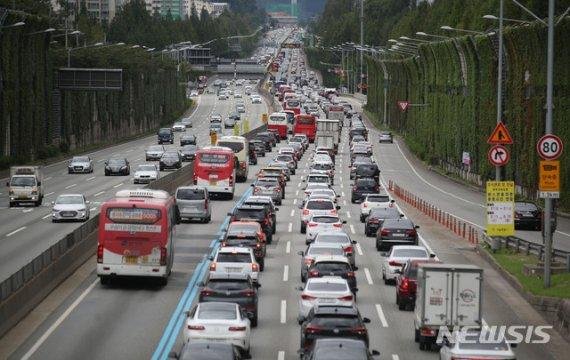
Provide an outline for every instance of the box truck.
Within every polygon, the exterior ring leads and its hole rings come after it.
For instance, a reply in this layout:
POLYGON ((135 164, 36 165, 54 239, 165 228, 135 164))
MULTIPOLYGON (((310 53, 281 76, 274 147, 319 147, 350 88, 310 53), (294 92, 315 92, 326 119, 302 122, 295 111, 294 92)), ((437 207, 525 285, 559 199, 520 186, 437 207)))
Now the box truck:
POLYGON ((7 184, 9 191, 9 206, 11 207, 20 203, 32 203, 36 206, 41 205, 44 194, 42 182, 42 172, 39 166, 15 166, 10 168, 10 179, 7 184))

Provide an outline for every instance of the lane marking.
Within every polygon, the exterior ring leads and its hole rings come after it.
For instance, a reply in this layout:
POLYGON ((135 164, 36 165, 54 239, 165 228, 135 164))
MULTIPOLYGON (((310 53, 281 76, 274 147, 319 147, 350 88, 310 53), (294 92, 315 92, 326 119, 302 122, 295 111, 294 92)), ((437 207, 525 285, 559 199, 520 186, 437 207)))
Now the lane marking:
POLYGON ((373 281, 369 270, 368 268, 364 268, 364 271, 366 279, 369 285, 373 285, 373 281))
POLYGON ((380 304, 376 304, 375 306, 377 313, 383 327, 388 327, 388 324, 385 317, 384 313, 380 304))
POLYGON ((95 179, 96 177, 97 176, 93 176, 85 180, 87 181, 91 181, 95 179))
POLYGON ((302 183, 300 181, 298 184, 299 189, 300 188, 302 183))
POLYGON ((23 210, 23 213, 28 213, 34 210, 32 209, 34 208, 29 208, 31 209, 27 209, 23 210))
POLYGON ((348 210, 346 213, 347 218, 351 219, 349 218, 351 218, 351 214, 348 210))
POLYGON ((79 304, 93 289, 99 281, 98 277, 66 310, 46 331, 34 344, 22 358, 22 360, 28 360, 37 350, 45 341, 56 329, 70 314, 79 304))
POLYGON ((343 197, 345 197, 345 194, 343 190, 341 193, 342 198, 343 197))
POLYGON ((392 354, 392 360, 399 360, 400 359, 398 355, 396 354, 392 354))
POLYGON ((119 184, 113 186, 113 188, 117 188, 123 185, 123 183, 119 183, 119 184))
POLYGON ((360 256, 363 256, 362 247, 361 249, 360 243, 357 243, 356 246, 357 251, 360 256))
POLYGON ((350 229, 352 234, 356 234, 356 232, 354 227, 351 223, 350 225, 350 229))
POLYGON ((343 200, 343 205, 346 206, 347 206, 347 204, 346 200, 343 200))
POLYGON ((43 215, 42 219, 46 219, 51 216, 52 216, 52 214, 48 214, 44 216, 43 215))
POLYGON ((283 277, 283 281, 286 282, 288 281, 289 270, 289 266, 288 265, 284 265, 283 277))
POLYGON ((290 215, 292 218, 294 216, 295 212, 294 208, 293 210, 292 208, 290 215))
POLYGON ((93 207, 89 209, 91 210, 89 211, 93 211, 97 209, 97 207, 93 207))
POLYGON ((286 300, 281 300, 280 317, 280 323, 285 324, 286 322, 286 312, 287 304, 286 300))
POLYGON ((43 181, 47 181, 53 178, 51 177, 47 177, 43 179, 45 180, 43 181))
POLYGON ((77 186, 77 184, 71 184, 73 185, 66 186, 65 189, 70 189, 77 186))
POLYGON ((278 351, 278 353, 277 360, 284 360, 285 358, 285 352, 283 351, 278 351))
POLYGON ((44 195, 46 197, 54 194, 56 192, 50 192, 44 195))
POLYGON ((6 237, 9 237, 27 228, 25 227, 27 226, 23 226, 19 228, 7 234, 6 233, 6 237))
POLYGON ((106 192, 104 191, 100 191, 102 192, 99 192, 95 194, 94 195, 94 196, 98 196, 106 192))
POLYGON ((289 241, 287 241, 286 246, 286 253, 289 254, 291 249, 291 242, 289 241))
POLYGON ((297 199, 294 199, 293 204, 296 205, 297 203, 297 199))
POLYGON ((297 197, 299 194, 299 190, 296 190, 296 193, 295 193, 297 197))
POLYGON ((292 224, 291 221, 288 225, 288 232, 292 232, 292 224))

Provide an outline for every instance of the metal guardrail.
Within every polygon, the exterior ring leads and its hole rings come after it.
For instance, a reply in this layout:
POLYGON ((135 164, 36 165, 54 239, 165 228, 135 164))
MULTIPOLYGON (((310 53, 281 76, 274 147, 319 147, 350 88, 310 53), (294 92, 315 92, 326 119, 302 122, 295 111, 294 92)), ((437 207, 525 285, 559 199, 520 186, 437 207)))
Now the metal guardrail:
MULTIPOLYGON (((492 242, 498 241, 501 247, 513 249, 519 252, 524 252, 527 256, 532 254, 537 256, 539 260, 544 260, 545 250, 544 251, 545 246, 542 244, 536 243, 513 236, 503 237, 491 237, 484 235, 483 238, 491 249, 498 246, 492 242)), ((570 266, 570 252, 558 249, 553 249, 552 254, 552 258, 556 260, 557 259, 569 266, 570 266)))

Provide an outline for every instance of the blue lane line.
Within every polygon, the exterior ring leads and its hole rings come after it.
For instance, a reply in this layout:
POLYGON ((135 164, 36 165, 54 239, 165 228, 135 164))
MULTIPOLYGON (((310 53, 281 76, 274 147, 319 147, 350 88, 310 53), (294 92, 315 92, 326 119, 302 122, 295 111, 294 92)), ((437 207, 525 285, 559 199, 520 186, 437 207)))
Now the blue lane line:
MULTIPOLYGON (((197 294, 198 290, 197 284, 205 275, 209 267, 209 257, 213 256, 219 245, 223 231, 229 224, 230 217, 227 215, 224 221, 219 228, 215 238, 210 244, 211 251, 196 267, 192 276, 173 313, 151 358, 153 360, 164 360, 168 359, 168 355, 174 345, 185 319, 185 311, 189 310, 190 306, 193 302, 197 294)), ((246 200, 250 195, 252 191, 251 186, 241 197, 232 209, 232 212, 246 200)))

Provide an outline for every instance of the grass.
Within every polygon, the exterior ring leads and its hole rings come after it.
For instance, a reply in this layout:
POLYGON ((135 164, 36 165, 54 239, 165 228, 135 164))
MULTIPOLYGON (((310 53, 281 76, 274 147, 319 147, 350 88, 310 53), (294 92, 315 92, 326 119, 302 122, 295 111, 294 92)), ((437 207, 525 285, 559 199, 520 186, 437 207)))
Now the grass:
POLYGON ((511 249, 505 249, 503 248, 495 253, 488 252, 497 262, 502 268, 512 275, 515 276, 524 289, 534 295, 559 298, 570 298, 570 273, 556 274, 551 274, 551 288, 544 288, 542 278, 537 276, 527 276, 523 274, 523 265, 528 264, 537 264, 538 261, 535 255, 527 255, 523 253, 517 253, 511 249))

